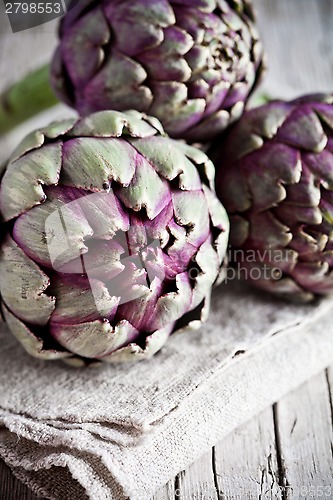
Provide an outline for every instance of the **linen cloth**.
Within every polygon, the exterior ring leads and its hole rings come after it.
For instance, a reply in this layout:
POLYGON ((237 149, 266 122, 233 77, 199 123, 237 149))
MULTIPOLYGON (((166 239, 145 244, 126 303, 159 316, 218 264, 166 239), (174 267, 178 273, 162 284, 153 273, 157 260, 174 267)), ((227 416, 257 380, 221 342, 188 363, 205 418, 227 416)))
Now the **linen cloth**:
POLYGON ((252 290, 243 282, 234 281, 219 286, 213 293, 211 318, 201 329, 173 335, 161 352, 151 360, 135 364, 107 365, 100 368, 76 369, 59 362, 38 361, 28 356, 8 331, 4 323, 0 325, 0 454, 16 475, 38 494, 49 499, 144 500, 152 498, 155 491, 236 427, 333 362, 333 298, 324 298, 310 305, 291 305, 252 290))

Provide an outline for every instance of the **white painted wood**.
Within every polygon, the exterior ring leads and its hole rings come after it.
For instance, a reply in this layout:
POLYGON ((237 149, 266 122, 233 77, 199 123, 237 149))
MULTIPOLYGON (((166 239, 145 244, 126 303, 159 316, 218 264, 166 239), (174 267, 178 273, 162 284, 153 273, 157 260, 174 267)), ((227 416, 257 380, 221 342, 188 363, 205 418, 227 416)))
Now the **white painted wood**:
POLYGON ((258 416, 239 428, 215 447, 215 464, 216 480, 220 497, 226 500, 234 500, 281 499, 281 494, 278 483, 279 477, 274 432, 273 414, 271 406, 258 416))
POLYGON ((297 390, 289 394, 278 403, 276 413, 279 438, 279 446, 281 450, 281 458, 282 472, 285 479, 285 491, 287 499, 333 498, 333 471, 332 448, 333 438, 331 412, 329 393, 325 372, 322 372, 297 390))
MULTIPOLYGON (((333 426, 333 365, 327 369, 326 374, 326 378, 329 389, 330 404, 331 410, 331 421, 333 426)), ((332 459, 333 457, 333 448, 332 450, 332 459)))
POLYGON ((284 398, 276 405, 275 412, 278 442, 276 442, 272 408, 268 408, 258 416, 239 428, 215 446, 214 462, 210 453, 205 455, 184 472, 178 475, 175 492, 173 480, 155 495, 153 500, 167 500, 174 499, 189 500, 194 499, 209 500, 217 498, 225 500, 268 500, 333 498, 333 463, 332 456, 333 438, 332 425, 333 365, 328 371, 328 376, 323 372, 284 398), (328 381, 331 386, 331 401, 330 399, 328 381))
MULTIPOLYGON (((187 470, 182 472, 177 476, 175 484, 175 498, 178 500, 218 500, 219 498, 216 489, 213 470, 213 461, 212 452, 205 454, 198 460, 190 466, 187 470)), ((194 435, 192 439, 196 439, 194 435)))
POLYGON ((304 93, 323 91, 333 92, 333 0, 252 0, 257 12, 257 22, 267 55, 268 70, 262 85, 261 89, 273 97, 292 98, 304 93))
POLYGON ((175 497, 175 481, 173 480, 171 481, 170 481, 153 496, 151 500, 168 500, 172 499, 173 500, 175 497))

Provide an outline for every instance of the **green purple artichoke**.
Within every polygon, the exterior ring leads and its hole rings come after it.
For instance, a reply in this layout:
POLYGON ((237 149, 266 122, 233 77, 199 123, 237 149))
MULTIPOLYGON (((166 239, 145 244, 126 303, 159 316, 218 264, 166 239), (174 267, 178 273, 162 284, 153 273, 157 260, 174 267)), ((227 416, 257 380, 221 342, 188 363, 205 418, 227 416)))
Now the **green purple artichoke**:
POLYGON ((289 102, 275 101, 246 112, 235 126, 210 152, 217 169, 216 192, 230 215, 231 231, 231 259, 237 264, 236 268, 256 286, 292 299, 311 300, 314 296, 333 292, 333 95, 311 95, 289 102))
POLYGON ((88 363, 95 359, 108 362, 148 358, 161 348, 171 333, 186 327, 197 327, 207 318, 211 288, 219 276, 226 251, 228 234, 228 220, 225 210, 213 192, 214 167, 205 154, 199 150, 166 137, 158 121, 135 111, 121 112, 103 111, 84 118, 56 123, 30 134, 20 145, 7 165, 0 185, 0 205, 3 222, 0 255, 2 313, 9 328, 29 353, 41 359, 65 359, 73 364, 88 363))
POLYGON ((105 109, 123 110, 134 109, 157 117, 168 134, 175 138, 182 138, 192 142, 210 140, 241 115, 246 101, 260 72, 262 57, 262 47, 258 37, 249 0, 105 0, 101 1, 81 0, 63 18, 60 27, 60 43, 54 57, 51 73, 51 83, 58 97, 77 110, 82 115, 105 109))

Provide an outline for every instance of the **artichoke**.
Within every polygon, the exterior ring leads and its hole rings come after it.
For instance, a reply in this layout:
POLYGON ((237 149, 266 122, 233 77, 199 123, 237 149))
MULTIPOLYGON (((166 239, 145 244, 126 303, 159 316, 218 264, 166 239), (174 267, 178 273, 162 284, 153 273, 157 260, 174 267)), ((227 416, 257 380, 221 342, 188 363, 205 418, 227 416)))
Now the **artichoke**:
POLYGON ((255 285, 264 289, 287 297, 307 301, 318 295, 327 294, 333 291, 333 95, 307 95, 291 102, 274 101, 246 112, 240 120, 221 141, 212 148, 209 154, 214 159, 217 169, 216 192, 230 215, 231 231, 230 239, 231 245, 230 257, 236 264, 236 268, 255 285))
POLYGON ((95 360, 110 362, 148 358, 160 349, 172 332, 187 327, 198 327, 208 314, 211 288, 218 277, 226 251, 228 234, 228 219, 225 211, 213 192, 214 167, 206 155, 199 150, 166 137, 158 121, 135 111, 125 112, 103 111, 84 118, 59 122, 31 134, 23 141, 7 164, 0 186, 0 204, 3 223, 0 257, 2 312, 10 330, 30 354, 42 359, 64 359, 73 364, 91 363, 95 360))
POLYGON ((190 142, 209 140, 223 130, 227 125, 240 116, 258 75, 262 57, 262 47, 258 37, 249 0, 109 0, 99 1, 85 0, 76 4, 63 18, 60 27, 60 43, 54 57, 51 72, 51 83, 58 97, 77 110, 82 115, 106 109, 122 111, 132 108, 157 117, 168 134, 175 138, 182 138, 190 142))

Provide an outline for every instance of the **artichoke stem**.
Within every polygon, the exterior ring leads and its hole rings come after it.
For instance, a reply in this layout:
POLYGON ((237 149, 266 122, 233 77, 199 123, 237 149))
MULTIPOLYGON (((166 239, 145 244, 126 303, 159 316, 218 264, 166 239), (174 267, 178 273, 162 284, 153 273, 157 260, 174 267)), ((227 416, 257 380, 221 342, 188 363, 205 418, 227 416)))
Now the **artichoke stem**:
POLYGON ((49 84, 49 65, 47 64, 26 75, 22 80, 8 88, 0 95, 0 135, 7 133, 15 127, 28 119, 45 110, 53 106, 59 102, 52 90, 49 84))

